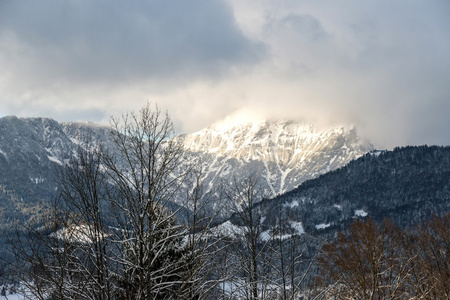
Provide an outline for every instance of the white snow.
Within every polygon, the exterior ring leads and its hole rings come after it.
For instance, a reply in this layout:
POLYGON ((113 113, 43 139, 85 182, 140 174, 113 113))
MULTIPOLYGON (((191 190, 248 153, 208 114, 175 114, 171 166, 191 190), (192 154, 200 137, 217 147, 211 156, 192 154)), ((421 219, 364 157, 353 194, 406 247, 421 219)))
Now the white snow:
POLYGON ((369 214, 368 213, 361 209, 359 210, 355 210, 355 211, 354 215, 356 216, 365 217, 369 214))
POLYGON ((299 236, 300 235, 301 235, 305 233, 304 229, 302 225, 302 222, 298 222, 292 221, 291 224, 291 228, 293 228, 299 236))
POLYGON ((4 296, 0 296, 0 299, 14 300, 35 299, 28 290, 22 282, 19 286, 14 287, 12 290, 12 286, 8 284, 4 285, 0 285, 0 290, 4 288, 5 288, 6 293, 6 297, 4 296))
POLYGON ((385 150, 374 150, 369 152, 370 154, 371 155, 377 157, 381 154, 387 151, 385 150))
MULTIPOLYGON (((8 294, 5 299, 10 300, 24 300, 25 298, 25 296, 18 294, 8 294)), ((3 298, 5 297, 0 297, 0 299, 3 298)))
POLYGON ((4 155, 6 159, 8 159, 7 155, 4 151, 0 150, 0 154, 4 155))
POLYGON ((271 178, 270 170, 268 166, 267 161, 263 159, 262 161, 264 165, 266 173, 262 173, 262 176, 265 177, 267 183, 272 193, 272 195, 276 195, 275 189, 273 187, 272 183, 270 179, 271 179, 270 176, 271 178))
POLYGON ((265 242, 271 239, 272 235, 271 230, 267 230, 263 232, 260 235, 260 239, 265 242))
POLYGON ((240 172, 250 161, 252 168, 260 172, 263 179, 262 183, 273 196, 289 191, 305 180, 319 175, 344 164, 348 161, 365 153, 374 148, 365 145, 366 150, 355 148, 352 142, 345 145, 342 150, 337 151, 332 148, 341 135, 345 135, 354 128, 352 126, 328 127, 317 129, 313 125, 301 120, 293 121, 281 120, 277 121, 243 117, 231 117, 194 133, 178 136, 186 150, 197 152, 207 163, 204 169, 205 178, 221 178, 228 182, 234 171, 240 172), (325 159, 321 153, 329 154, 325 159))
POLYGON ((49 160, 54 162, 62 166, 63 164, 58 158, 51 156, 47 155, 47 156, 49 160))
POLYGON ((298 200, 294 200, 290 203, 288 203, 283 206, 288 207, 292 208, 291 209, 299 206, 299 204, 298 200))
POLYGON ((281 174, 281 178, 280 182, 281 180, 280 187, 280 194, 286 192, 284 189, 284 184, 287 176, 292 170, 291 168, 287 168, 283 171, 280 167, 281 174))
MULTIPOLYGON (((62 240, 66 240, 72 242, 77 242, 87 244, 92 243, 93 239, 90 237, 92 237, 92 233, 91 228, 87 225, 83 224, 81 225, 75 225, 68 227, 63 228, 51 234, 50 236, 55 237, 62 240)), ((103 237, 109 236, 109 234, 107 234, 103 233, 103 237)))
MULTIPOLYGON (((331 167, 334 161, 336 160, 337 156, 334 156, 328 163, 328 165, 326 169, 326 172, 329 172, 331 169, 331 167)), ((344 149, 344 147, 340 148, 343 149, 344 149)))
POLYGON ((235 238, 238 236, 243 236, 244 233, 244 229, 231 223, 230 221, 226 221, 226 222, 221 224, 216 227, 212 228, 211 230, 214 234, 218 234, 230 237, 235 238))
POLYGON ((33 183, 37 184, 41 183, 45 181, 45 179, 40 176, 38 177, 30 177, 30 179, 33 183))
MULTIPOLYGON (((235 238, 242 237, 244 234, 246 229, 243 227, 237 226, 233 224, 229 221, 226 222, 215 227, 211 229, 212 234, 217 235, 223 235, 228 237, 235 238)), ((273 238, 274 239, 279 239, 284 240, 290 238, 294 235, 301 235, 305 233, 304 229, 301 222, 297 222, 293 221, 294 222, 290 222, 291 228, 295 230, 294 234, 277 234, 279 233, 274 234, 271 229, 261 232, 259 237, 262 241, 266 242, 273 238)))
POLYGON ((72 142, 73 143, 79 146, 83 146, 82 145, 81 141, 73 137, 70 137, 70 139, 72 142))
POLYGON ((315 225, 315 228, 319 230, 325 229, 331 226, 331 224, 329 223, 327 224, 323 223, 321 224, 315 225))
POLYGON ((277 235, 273 238, 278 239, 279 239, 283 240, 288 239, 292 237, 292 234, 283 234, 282 236, 281 234, 281 238, 279 235, 277 235))
POLYGON ((339 210, 342 210, 342 205, 336 204, 332 205, 339 210))

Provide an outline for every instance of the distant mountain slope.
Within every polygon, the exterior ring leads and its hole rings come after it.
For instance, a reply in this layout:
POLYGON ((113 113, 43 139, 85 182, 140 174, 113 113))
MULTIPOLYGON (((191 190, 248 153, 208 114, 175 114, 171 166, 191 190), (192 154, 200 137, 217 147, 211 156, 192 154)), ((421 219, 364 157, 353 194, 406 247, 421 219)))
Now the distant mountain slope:
MULTIPOLYGON (((108 143, 107 136, 110 129, 89 123, 59 123, 51 119, 41 118, 19 118, 12 116, 0 118, 0 187, 14 193, 17 198, 26 203, 33 203, 43 199, 47 201, 54 196, 57 186, 57 168, 64 164, 77 150, 79 145, 87 146, 88 136, 102 143, 108 143)), ((0 199, 1 203, 6 199, 0 199)))
POLYGON ((397 148, 392 151, 381 151, 373 152, 351 162, 343 167, 314 179, 305 182, 297 188, 276 198, 263 201, 256 209, 264 215, 264 227, 269 228, 275 224, 281 210, 286 222, 301 222, 304 229, 307 233, 314 234, 339 229, 356 218, 363 218, 368 216, 379 221, 386 217, 393 219, 396 223, 402 226, 413 225, 434 214, 439 215, 450 211, 450 147, 427 146, 409 147, 397 148))
POLYGON ((108 144, 107 137, 110 129, 89 123, 59 123, 53 120, 44 118, 19 118, 12 116, 0 118, 0 232, 0 274, 4 271, 4 267, 12 258, 8 250, 8 236, 15 228, 24 229, 25 224, 34 219, 39 220, 48 210, 50 202, 56 196, 58 180, 58 168, 76 152, 79 145, 88 147, 87 138, 91 136, 102 143, 108 144))
POLYGON ((230 183, 233 176, 239 179, 254 171, 263 177, 268 194, 277 195, 293 189, 302 182, 342 166, 354 159, 374 149, 372 145, 358 137, 354 128, 339 127, 323 131, 315 130, 311 124, 288 121, 258 121, 224 126, 215 124, 196 133, 181 135, 175 138, 184 145, 190 156, 200 158, 204 167, 204 179, 207 185, 213 186, 214 180, 220 179, 230 183))

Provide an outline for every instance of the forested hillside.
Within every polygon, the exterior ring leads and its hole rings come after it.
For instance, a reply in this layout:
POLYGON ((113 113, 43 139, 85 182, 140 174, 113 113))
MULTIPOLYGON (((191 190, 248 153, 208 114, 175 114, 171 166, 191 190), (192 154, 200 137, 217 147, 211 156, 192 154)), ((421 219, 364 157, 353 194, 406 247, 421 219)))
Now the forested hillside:
POLYGON ((424 219, 428 219, 433 215, 442 215, 450 210, 450 147, 428 146, 407 146, 409 147, 396 148, 392 151, 375 151, 351 162, 346 166, 304 183, 294 190, 273 199, 264 201, 256 208, 266 217, 264 224, 268 227, 281 212, 287 219, 302 223, 306 233, 318 234, 324 231, 340 229, 356 218, 363 218, 368 216, 377 221, 389 217, 397 224, 401 226, 414 225, 424 219))

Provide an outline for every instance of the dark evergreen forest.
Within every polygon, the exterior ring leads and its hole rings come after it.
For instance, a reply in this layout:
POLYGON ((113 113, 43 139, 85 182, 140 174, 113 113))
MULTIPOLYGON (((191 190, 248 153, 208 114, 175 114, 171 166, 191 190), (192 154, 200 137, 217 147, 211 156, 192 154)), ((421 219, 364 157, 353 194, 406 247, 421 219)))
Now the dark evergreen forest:
POLYGON ((302 222, 306 232, 312 234, 320 234, 326 232, 334 232, 345 227, 355 219, 362 218, 356 211, 361 210, 374 220, 380 222, 385 218, 390 218, 396 224, 402 227, 413 226, 436 215, 440 216, 450 211, 450 147, 430 146, 409 146, 396 148, 392 151, 373 152, 351 162, 344 167, 325 174, 315 179, 307 181, 294 190, 273 199, 264 200, 256 206, 257 210, 267 216, 264 224, 269 227, 274 221, 273 217, 281 213, 289 219, 302 222), (317 224, 331 224, 325 229, 316 229, 317 224))

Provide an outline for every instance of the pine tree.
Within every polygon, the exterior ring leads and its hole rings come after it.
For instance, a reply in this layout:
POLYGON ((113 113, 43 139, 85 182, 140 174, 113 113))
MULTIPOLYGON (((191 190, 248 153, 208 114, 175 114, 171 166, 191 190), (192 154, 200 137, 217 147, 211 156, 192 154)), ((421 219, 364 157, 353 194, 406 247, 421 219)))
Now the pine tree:
POLYGON ((123 243, 123 260, 127 262, 118 282, 118 299, 173 299, 182 280, 182 271, 184 267, 184 257, 188 254, 188 250, 184 244, 183 240, 184 230, 180 227, 176 225, 176 221, 174 217, 166 214, 159 209, 157 209, 159 215, 153 214, 152 217, 153 228, 146 232, 142 239, 130 238, 123 243))

